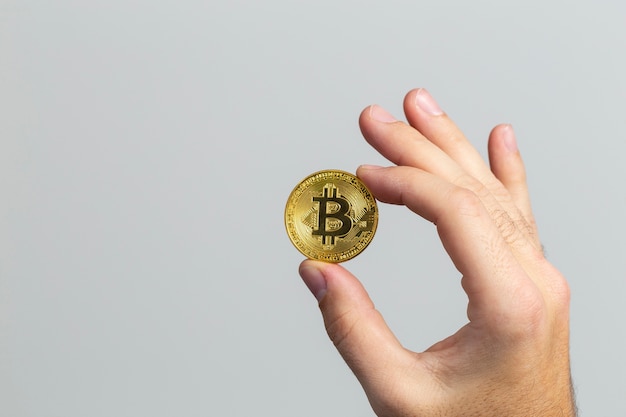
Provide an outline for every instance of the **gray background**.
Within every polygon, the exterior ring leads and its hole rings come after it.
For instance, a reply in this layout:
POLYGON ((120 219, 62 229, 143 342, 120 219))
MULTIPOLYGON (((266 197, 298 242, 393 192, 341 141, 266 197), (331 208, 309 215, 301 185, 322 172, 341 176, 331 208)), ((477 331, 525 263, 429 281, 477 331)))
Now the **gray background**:
MULTIPOLYGON (((0 415, 10 417, 73 416, 372 416, 362 390, 327 339, 314 300, 296 274, 301 257, 287 239, 282 221, 285 198, 298 181, 313 171, 332 167, 352 171, 361 163, 386 163, 361 139, 356 120, 361 109, 372 103, 382 104, 400 117, 402 96, 411 88, 425 86, 483 152, 490 127, 501 122, 513 123, 528 169, 534 207, 548 256, 569 279, 572 289, 572 364, 582 416, 626 416, 626 331, 625 190, 626 6, 624 2, 370 1, 89 0, 30 1, 0 0, 0 415)), ((399 338, 410 348, 422 350, 465 323, 465 301, 457 274, 441 248, 432 225, 400 207, 382 206, 378 235, 366 252, 345 265, 360 277, 399 338)))

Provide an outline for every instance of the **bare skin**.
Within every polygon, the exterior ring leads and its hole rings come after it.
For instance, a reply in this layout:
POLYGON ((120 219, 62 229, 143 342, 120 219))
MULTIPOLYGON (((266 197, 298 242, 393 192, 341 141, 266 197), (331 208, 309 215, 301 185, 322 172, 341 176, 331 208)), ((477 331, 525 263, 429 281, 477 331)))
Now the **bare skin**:
POLYGON ((511 125, 496 125, 489 137, 489 167, 456 126, 439 107, 426 90, 418 89, 408 93, 403 103, 408 123, 399 121, 379 106, 370 106, 362 112, 359 122, 365 139, 394 165, 389 167, 360 166, 357 172, 379 201, 403 205, 436 225, 442 243, 462 277, 462 286, 468 297, 468 323, 454 334, 423 352, 413 352, 404 348, 390 330, 359 281, 342 266, 307 260, 300 265, 301 277, 318 300, 329 336, 362 385, 376 414, 381 417, 490 416, 499 417, 576 416, 570 376, 569 353, 569 287, 565 279, 544 257, 532 213, 525 178, 525 171, 511 125))

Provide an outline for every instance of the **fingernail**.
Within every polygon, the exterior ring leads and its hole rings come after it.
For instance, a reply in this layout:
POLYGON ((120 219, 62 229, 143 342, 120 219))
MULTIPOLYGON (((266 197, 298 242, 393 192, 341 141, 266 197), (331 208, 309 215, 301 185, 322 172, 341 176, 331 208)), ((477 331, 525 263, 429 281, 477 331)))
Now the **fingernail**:
POLYGON ((507 149, 508 150, 512 152, 517 152, 518 148, 514 131, 512 125, 508 124, 504 126, 505 133, 504 136, 504 144, 507 149))
POLYGON ((380 122, 387 123, 391 123, 397 121, 393 116, 381 107, 377 105, 371 105, 369 112, 370 117, 380 122))
POLYGON ((427 90, 421 88, 416 92, 415 99, 415 104, 423 111, 430 115, 435 116, 442 115, 443 111, 432 97, 427 90))
POLYGON ((319 302, 325 295, 327 290, 327 286, 326 281, 321 271, 317 268, 313 266, 301 266, 299 272, 301 277, 311 292, 319 302))
POLYGON ((365 164, 360 166, 359 165, 358 169, 373 170, 378 170, 384 168, 384 167, 376 165, 373 165, 365 164))

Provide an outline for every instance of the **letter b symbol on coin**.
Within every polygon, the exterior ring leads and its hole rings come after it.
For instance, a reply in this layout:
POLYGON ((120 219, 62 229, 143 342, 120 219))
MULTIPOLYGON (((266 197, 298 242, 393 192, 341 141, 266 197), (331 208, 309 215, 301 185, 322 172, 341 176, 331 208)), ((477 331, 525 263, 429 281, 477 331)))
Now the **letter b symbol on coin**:
POLYGON ((350 205, 348 201, 341 197, 337 196, 337 188, 330 188, 331 194, 329 197, 329 187, 324 187, 322 197, 313 197, 313 201, 319 203, 318 218, 318 229, 312 231, 312 235, 322 236, 322 244, 335 244, 335 237, 345 235, 352 229, 352 220, 347 214, 350 209, 350 205))

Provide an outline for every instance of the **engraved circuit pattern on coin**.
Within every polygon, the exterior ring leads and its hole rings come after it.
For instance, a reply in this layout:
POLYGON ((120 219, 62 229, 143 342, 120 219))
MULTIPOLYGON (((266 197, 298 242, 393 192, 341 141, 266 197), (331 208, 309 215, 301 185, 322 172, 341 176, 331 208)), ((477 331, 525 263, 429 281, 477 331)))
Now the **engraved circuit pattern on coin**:
POLYGON ((376 201, 365 185, 355 176, 347 172, 336 170, 324 170, 312 174, 300 182, 294 189, 288 199, 285 211, 285 224, 289 238, 298 250, 308 258, 335 263, 346 261, 361 253, 373 239, 378 221, 378 210, 376 201))

